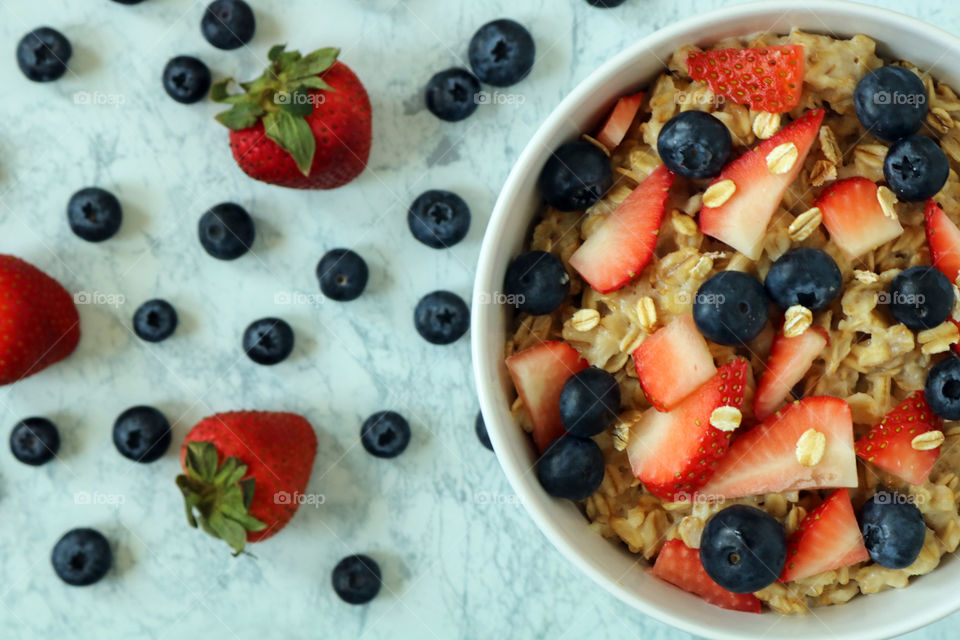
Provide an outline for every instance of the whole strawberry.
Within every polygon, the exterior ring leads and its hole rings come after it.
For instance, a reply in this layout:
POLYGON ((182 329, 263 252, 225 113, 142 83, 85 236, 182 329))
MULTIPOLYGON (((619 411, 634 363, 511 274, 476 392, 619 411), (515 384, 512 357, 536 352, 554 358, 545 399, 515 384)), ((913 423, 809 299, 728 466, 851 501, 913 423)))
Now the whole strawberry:
POLYGON ((283 528, 295 514, 307 485, 317 449, 316 435, 309 422, 298 414, 260 411, 239 411, 216 414, 203 419, 187 434, 181 449, 181 462, 184 472, 175 479, 184 496, 188 522, 194 527, 200 526, 208 535, 225 540, 236 554, 243 552, 246 542, 257 542, 271 537, 283 528))
POLYGON ((333 189, 348 183, 360 174, 366 166, 371 144, 371 105, 365 89, 355 74, 344 64, 336 60, 340 49, 323 48, 302 57, 298 51, 286 51, 283 44, 272 48, 268 55, 271 64, 257 80, 239 84, 245 93, 229 94, 227 89, 231 79, 216 83, 210 90, 213 101, 233 104, 231 108, 217 116, 217 120, 231 129, 230 142, 234 158, 240 168, 250 177, 271 184, 298 189, 333 189))
POLYGON ((14 256, 0 254, 0 385, 5 385, 30 376, 68 357, 75 350, 80 338, 79 315, 71 294, 55 280, 32 265, 14 256))

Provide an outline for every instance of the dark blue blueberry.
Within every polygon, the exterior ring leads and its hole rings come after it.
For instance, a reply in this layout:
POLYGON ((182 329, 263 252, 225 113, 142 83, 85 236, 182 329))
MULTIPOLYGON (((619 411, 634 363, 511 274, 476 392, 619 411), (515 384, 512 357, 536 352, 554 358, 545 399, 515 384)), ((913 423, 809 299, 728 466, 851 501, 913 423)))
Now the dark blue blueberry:
POLYGON ((934 413, 947 420, 960 420, 960 359, 951 355, 935 365, 929 370, 925 384, 925 398, 934 413))
POLYGON ((53 81, 63 76, 67 69, 67 64, 72 54, 72 48, 70 42, 63 34, 49 27, 40 27, 27 34, 19 41, 16 52, 17 62, 21 70, 28 79, 37 82, 46 82, 53 81))
POLYGON ((481 82, 500 87, 510 86, 518 82, 528 75, 534 63, 535 57, 535 46, 534 41, 527 29, 515 21, 507 19, 500 19, 485 24, 475 33, 470 42, 468 54, 471 67, 475 75, 481 82))
POLYGON ((786 543, 784 527, 769 514, 755 507, 744 505, 733 505, 718 512, 710 518, 702 532, 700 551, 701 562, 708 575, 723 588, 734 593, 751 593, 773 584, 778 579, 786 559, 786 543))
POLYGON ((245 254, 253 244, 255 236, 255 228, 253 220, 246 210, 234 203, 220 203, 204 213, 199 222, 198 233, 201 244, 208 254, 215 258, 223 260, 233 260, 245 254))
POLYGON ((417 197, 408 210, 408 225, 414 237, 427 246, 437 249, 450 247, 461 241, 467 234, 470 226, 471 216, 468 205, 457 194, 443 190, 429 190, 417 197))
POLYGON ((211 74, 209 68, 199 59, 189 56, 178 56, 171 59, 164 68, 162 77, 164 89, 175 101, 186 104, 194 103, 204 98, 211 87, 211 74))
POLYGON ((548 159, 539 177, 538 185, 547 204, 561 211, 577 211, 586 209, 596 203, 609 189, 614 181, 609 157, 594 144, 581 139, 561 145, 548 159))
POLYGON ((244 331, 242 342, 243 349, 250 359, 261 365, 274 365, 286 359, 292 351, 294 346, 294 334, 290 325, 282 319, 269 317, 254 321, 244 331))
POLYGON ((890 187, 901 201, 921 201, 931 198, 943 188, 949 174, 949 160, 939 145, 932 139, 918 134, 914 134, 896 141, 890 148, 885 158, 884 167, 884 176, 890 187))
POLYGON ((612 374, 594 365, 569 377, 563 385, 559 400, 559 410, 562 423, 568 433, 582 437, 588 437, 601 433, 614 423, 620 408, 621 396, 619 384, 612 374))
POLYGON ((765 282, 766 290, 775 303, 785 310, 796 305, 801 305, 811 310, 820 310, 829 305, 839 294, 842 283, 842 275, 833 258, 825 252, 815 248, 802 247, 789 250, 773 263, 767 275, 765 282))
POLYGON ((382 577, 380 569, 377 563, 366 555, 359 554, 344 558, 334 568, 332 574, 332 584, 335 591, 340 598, 350 604, 364 604, 372 600, 379 592, 382 585, 382 577))
POLYGON ((256 26, 254 14, 250 6, 242 0, 215 0, 206 8, 201 21, 201 30, 204 37, 210 44, 219 49, 229 50, 238 48, 249 42, 253 37, 256 26))
POLYGON ((170 424, 162 412, 150 406, 137 406, 126 410, 116 419, 113 429, 113 441, 118 451, 125 457, 137 462, 146 463, 152 462, 162 457, 171 444, 172 434, 170 424))
POLYGON ((364 421, 361 430, 361 443, 368 453, 374 456, 382 458, 392 458, 401 454, 407 447, 411 438, 411 429, 406 419, 398 413, 391 411, 382 411, 373 414, 364 421))
POLYGON ((89 528, 78 528, 69 531, 55 543, 51 556, 54 571, 65 583, 75 586, 87 586, 95 583, 104 577, 111 567, 113 558, 109 543, 100 532, 89 528))
POLYGON ((112 193, 97 187, 88 187, 76 192, 70 199, 67 206, 67 214, 68 222, 74 234, 81 238, 90 242, 100 242, 110 238, 116 234, 122 223, 122 208, 118 200, 112 193))
POLYGON ((617 7, 624 3, 626 0, 587 0, 588 4, 600 8, 610 8, 617 7))
POLYGON ((900 272, 891 282, 887 301, 892 314, 897 321, 916 331, 933 328, 943 323, 950 315, 953 306, 954 296, 952 284, 939 270, 928 266, 915 266, 900 272))
POLYGON ((488 434, 483 417, 481 412, 478 411, 475 421, 475 432, 478 439, 483 446, 493 452, 493 447, 488 434))
POLYGON ((561 305, 568 295, 570 286, 570 278, 561 260, 556 256, 544 251, 533 251, 517 256, 508 266, 505 277, 504 288, 508 303, 518 310, 535 315, 541 315, 551 313, 561 305))
POLYGON ((660 132, 657 142, 658 153, 669 170, 678 175, 694 179, 710 178, 718 175, 727 163, 732 149, 732 139, 729 131, 724 123, 709 113, 693 110, 680 113, 669 120, 660 132))
POLYGON ((450 68, 436 74, 428 81, 425 92, 426 105, 429 111, 439 118, 449 122, 454 122, 462 120, 472 115, 479 105, 479 96, 481 89, 479 82, 475 76, 465 69, 459 68, 450 68))
POLYGON ((864 503, 860 516, 860 525, 865 545, 872 560, 881 566, 890 569, 902 569, 912 564, 919 555, 924 543, 926 534, 926 526, 921 512, 908 496, 899 493, 887 491, 882 487, 864 503))
POLYGON ((723 271, 714 275, 699 287, 694 299, 693 314, 697 327, 706 338, 719 344, 733 346, 745 344, 757 336, 767 323, 769 310, 769 299, 763 286, 754 276, 738 271, 723 271))
POLYGON ((113 0, 113 1, 121 4, 130 5, 137 4, 143 1, 144 0, 113 0))
POLYGON ((916 74, 905 68, 897 66, 884 66, 868 73, 858 82, 854 94, 854 104, 857 115, 862 125, 876 137, 891 142, 917 132, 925 119, 928 109, 927 96, 924 84, 916 74))
POLYGON ((537 463, 537 474, 540 484, 550 496, 577 501, 587 498, 595 492, 602 482, 605 474, 605 464, 603 454, 599 446, 592 440, 567 435, 560 438, 550 444, 537 463))
POLYGON ((59 449, 60 443, 59 433, 55 425, 47 419, 40 417, 31 417, 18 422, 14 427, 10 436, 10 445, 12 453, 16 459, 28 465, 39 466, 54 458, 59 449))
POLYGON ((369 276, 369 271, 366 263, 360 255, 350 249, 339 248, 328 251, 317 264, 316 273, 322 293, 330 299, 338 301, 348 301, 353 300, 360 296, 365 289, 369 276))
POLYGON ((454 342, 466 333, 470 323, 469 310, 462 298, 448 291, 435 291, 423 297, 418 303, 414 312, 414 322, 416 330, 426 340, 434 344, 445 345, 454 342))
POLYGON ((148 342, 160 342, 171 336, 177 327, 178 323, 178 318, 175 308, 168 302, 161 299, 152 299, 142 304, 136 311, 133 318, 133 329, 137 336, 148 342))

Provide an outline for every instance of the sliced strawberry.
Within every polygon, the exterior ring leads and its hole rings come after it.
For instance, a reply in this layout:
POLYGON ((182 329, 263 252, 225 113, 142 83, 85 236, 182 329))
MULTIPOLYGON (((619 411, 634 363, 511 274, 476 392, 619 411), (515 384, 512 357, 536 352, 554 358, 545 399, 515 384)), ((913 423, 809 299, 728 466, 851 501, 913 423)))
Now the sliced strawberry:
POLYGON ((609 115, 605 123, 597 136, 597 140, 610 149, 617 147, 622 141, 633 121, 643 101, 643 93, 638 93, 633 95, 621 97, 618 101, 609 115))
POLYGON ((960 274, 960 230, 932 198, 927 204, 925 215, 925 225, 927 239, 933 265, 946 275, 951 282, 955 282, 960 274))
POLYGON ((704 206, 699 213, 700 226, 703 233, 722 241, 753 260, 761 257, 762 241, 771 218, 781 203, 785 192, 798 176, 813 142, 817 138, 824 113, 821 108, 808 112, 772 137, 762 142, 727 165, 712 184, 728 180, 733 182, 736 190, 731 197, 717 207, 704 206), (787 144, 795 145, 797 156, 790 168, 779 174, 770 172, 767 159, 772 150, 787 144))
POLYGON ((779 581, 784 582, 801 579, 827 571, 852 565, 869 559, 847 489, 840 489, 835 491, 803 520, 796 531, 790 537, 787 544, 787 559, 779 581))
POLYGON ((886 415, 881 422, 871 428, 869 433, 855 443, 856 454, 862 459, 914 485, 922 485, 927 479, 939 455, 940 447, 927 450, 917 450, 912 447, 912 440, 918 435, 930 431, 942 429, 943 420, 933 412, 926 402, 924 391, 916 391, 886 415))
POLYGON ((746 105, 755 110, 779 113, 790 111, 798 105, 801 97, 804 72, 804 51, 802 45, 778 45, 759 48, 739 48, 690 52, 687 62, 688 74, 695 80, 705 82, 714 94, 723 96, 738 104, 746 105))
POLYGON ((856 258, 899 236, 903 231, 898 219, 885 215, 878 198, 878 186, 869 179, 862 177, 853 177, 835 183, 825 188, 814 205, 821 210, 823 223, 830 235, 831 240, 852 258, 856 258))
POLYGON ((675 177, 662 164, 636 188, 586 241, 571 256, 570 263, 597 292, 606 293, 616 290, 628 283, 639 274, 649 261, 655 249, 669 189, 675 177))
POLYGON ((733 432, 720 430, 710 424, 711 412, 722 406, 741 408, 749 365, 744 359, 738 359, 721 367, 713 377, 669 412, 664 414, 653 408, 647 410, 631 431, 627 451, 632 470, 650 492, 666 500, 674 501, 687 497, 709 480, 717 464, 727 451, 733 432))
POLYGON ((700 495, 711 498, 731 498, 806 489, 857 487, 858 481, 853 439, 852 418, 849 405, 842 399, 824 396, 813 396, 791 404, 743 434, 734 442, 726 456, 719 463, 711 480, 699 490, 700 495), (825 435, 826 443, 824 454, 818 463, 812 466, 804 466, 797 461, 797 440, 810 428, 825 435))
POLYGON ((706 341, 698 330, 691 315, 681 315, 645 340, 633 353, 638 378, 648 400, 660 411, 668 411, 712 377, 717 371, 706 341))
POLYGON ((698 550, 687 547, 680 539, 666 541, 660 552, 651 571, 652 575, 699 597, 710 604, 730 610, 757 613, 761 613, 761 601, 751 593, 741 594, 731 592, 724 589, 710 578, 701 564, 698 550))
POLYGON ((563 341, 547 341, 519 352, 506 359, 506 365, 518 393, 531 417, 534 441, 541 453, 552 441, 565 434, 559 412, 559 398, 563 385, 570 376, 586 368, 588 364, 573 347, 563 341))
POLYGON ((812 327, 799 336, 787 337, 781 332, 775 336, 765 370, 761 375, 754 401, 754 414, 757 419, 762 420, 773 414, 790 395, 791 391, 807 372, 814 361, 829 344, 828 333, 822 327, 812 327))

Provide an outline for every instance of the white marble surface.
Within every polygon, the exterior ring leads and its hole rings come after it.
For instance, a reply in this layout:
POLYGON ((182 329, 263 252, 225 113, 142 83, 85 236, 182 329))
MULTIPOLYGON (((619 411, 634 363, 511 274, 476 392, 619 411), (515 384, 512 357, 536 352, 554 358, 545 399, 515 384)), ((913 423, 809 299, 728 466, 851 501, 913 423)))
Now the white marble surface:
MULTIPOLYGON (((583 0, 253 0, 259 28, 249 48, 223 53, 205 44, 198 27, 204 1, 152 0, 130 7, 102 0, 0 0, 0 251, 18 254, 54 275, 73 292, 90 292, 95 303, 81 306, 83 340, 70 360, 0 392, 0 429, 28 415, 46 415, 59 424, 64 442, 60 459, 38 470, 20 464, 0 445, 0 626, 4 638, 255 638, 677 638, 688 637, 626 608, 574 571, 527 519, 491 455, 473 437, 474 398, 466 337, 451 347, 428 346, 412 329, 412 307, 422 294, 443 287, 469 297, 473 267, 488 214, 511 163, 541 120, 576 83, 623 46, 676 19, 726 3, 716 0, 629 0, 617 10, 595 10, 583 0), (257 184, 242 175, 229 158, 225 131, 213 122, 214 104, 178 105, 164 95, 158 77, 167 57, 197 54, 220 76, 255 76, 270 45, 278 41, 303 49, 336 44, 367 86, 373 102, 375 139, 369 168, 358 181, 333 193, 300 193, 257 184), (231 558, 225 546, 187 528, 173 478, 179 467, 173 450, 153 465, 136 465, 119 456, 109 440, 112 421, 124 408, 153 403, 175 421, 175 442, 203 415, 236 408, 286 409, 305 414, 318 430, 320 447, 309 490, 326 496, 322 507, 305 506, 282 534, 253 548, 257 558, 231 558), (464 124, 443 124, 421 108, 421 88, 432 73, 462 61, 469 36, 484 22, 505 15, 532 27, 540 55, 530 77, 509 91, 515 104, 482 107, 464 124), (474 223, 467 239, 451 251, 436 252, 412 240, 405 225, 406 205, 427 187, 461 192, 473 209, 474 223), (116 545, 116 569, 94 588, 68 589, 54 576, 48 560, 53 543, 68 528, 85 525, 100 528, 116 545), (228 199, 251 210, 259 231, 253 254, 229 264, 206 257, 196 241, 195 222, 206 207, 228 199), (68 231, 63 210, 71 192, 90 183, 111 189, 121 198, 126 216, 120 235, 101 246, 81 242, 68 231), (31 84, 16 69, 12 48, 23 33, 45 23, 66 33, 75 49, 70 72, 56 84, 31 84), (367 294, 350 304, 317 303, 314 266, 325 249, 352 246, 368 259, 373 274, 367 294), (372 605, 357 608, 340 603, 328 583, 335 561, 354 552, 368 552, 382 564, 387 586, 372 605), (257 367, 241 354, 239 336, 249 321, 269 314, 290 320, 298 337, 293 358, 274 368, 257 367), (392 462, 371 458, 357 443, 362 418, 386 407, 403 412, 413 424, 413 445, 392 462), (175 337, 159 346, 142 343, 128 329, 135 306, 151 297, 166 297, 179 309, 182 325, 175 337), (299 304, 275 304, 284 293, 303 294, 299 304)), ((950 30, 960 30, 960 10, 952 0, 886 1, 875 3, 912 13, 950 30)), ((957 616, 910 636, 916 640, 950 638, 957 616)))

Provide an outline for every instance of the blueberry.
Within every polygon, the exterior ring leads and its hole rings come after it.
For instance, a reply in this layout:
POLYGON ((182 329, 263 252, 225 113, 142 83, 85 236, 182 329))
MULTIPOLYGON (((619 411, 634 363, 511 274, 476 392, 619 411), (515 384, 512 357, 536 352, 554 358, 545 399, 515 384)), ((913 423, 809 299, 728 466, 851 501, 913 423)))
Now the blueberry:
POLYGON ((538 180, 538 185, 547 204, 561 211, 577 211, 586 209, 596 203, 609 189, 613 181, 613 177, 609 157, 595 145, 582 140, 578 140, 561 145, 546 162, 538 180))
POLYGON ((290 325, 282 319, 269 317, 257 320, 250 324, 244 332, 242 340, 243 349, 250 359, 261 365, 274 365, 286 359, 293 350, 294 342, 294 334, 290 325))
POLYGON ((481 412, 478 411, 475 421, 475 432, 478 439, 483 446, 493 452, 493 447, 488 434, 483 417, 481 412))
POLYGON ((229 50, 238 48, 249 42, 253 37, 256 25, 253 11, 247 3, 242 0, 214 0, 206 9, 201 21, 201 30, 204 37, 210 44, 219 49, 229 50))
POLYGON ((925 387, 925 398, 934 413, 947 420, 960 420, 960 359, 951 355, 935 365, 928 371, 925 387))
POLYGON ((504 287, 508 302, 518 310, 535 315, 542 315, 554 312, 566 300, 570 287, 570 278, 561 260, 556 256, 544 251, 532 251, 518 256, 508 266, 505 277, 504 287))
POLYGON ((178 323, 178 318, 175 308, 168 302, 161 299, 152 299, 142 304, 136 311, 133 317, 133 328, 136 335, 143 340, 150 342, 160 342, 171 336, 177 327, 178 323))
POLYGON ((731 135, 725 124, 716 117, 708 113, 694 110, 682 112, 670 119, 661 130, 657 142, 657 150, 662 160, 669 170, 678 175, 694 179, 710 178, 718 175, 727 163, 732 151, 732 140, 731 135))
POLYGON ((734 593, 750 593, 764 588, 777 581, 786 560, 786 544, 784 527, 769 514, 755 507, 744 505, 734 505, 723 509, 709 519, 702 532, 700 551, 701 562, 708 575, 723 588, 734 593))
POLYGON ((886 181, 901 201, 922 201, 932 197, 941 190, 946 182, 949 171, 949 161, 941 148, 934 140, 918 134, 914 134, 894 142, 887 153, 884 163, 884 174, 886 181))
POLYGON ((408 225, 414 237, 422 243, 432 248, 439 249, 450 247, 461 241, 467 234, 470 226, 471 216, 469 208, 462 198, 450 191, 438 190, 431 190, 425 192, 416 198, 408 210, 408 225))
POLYGON ((602 482, 605 474, 605 464, 603 454, 600 448, 593 440, 570 436, 563 436, 550 444, 539 460, 537 466, 537 474, 540 484, 550 496, 577 501, 587 498, 595 492, 602 482))
POLYGON ((213 207, 203 214, 199 222, 198 233, 201 244, 208 254, 215 258, 223 260, 233 260, 247 253, 254 241, 255 235, 255 229, 253 220, 246 210, 234 203, 221 203, 213 207))
POLYGON ((884 66, 868 73, 858 82, 854 94, 854 102, 856 113, 862 125, 876 137, 891 142, 914 133, 918 131, 926 116, 928 108, 926 91, 923 83, 917 75, 908 69, 897 66, 884 66))
POLYGON ((130 5, 137 4, 143 1, 144 0, 113 0, 113 1, 121 4, 130 5))
POLYGON ((600 8, 611 8, 619 6, 625 2, 625 0, 587 0, 588 4, 600 8))
POLYGON ((64 75, 68 68, 67 64, 72 54, 72 48, 70 42, 63 34, 49 27, 40 27, 26 34, 18 43, 16 54, 18 65, 25 76, 29 79, 36 82, 46 82, 53 81, 64 75))
POLYGON ((559 399, 559 410, 562 423, 567 432, 575 436, 588 437, 601 433, 614 423, 620 408, 621 396, 619 385, 613 375, 602 369, 592 366, 569 377, 563 386, 559 399))
POLYGON ((427 84, 425 94, 426 105, 429 111, 439 118, 449 122, 454 122, 462 120, 472 115, 479 105, 479 94, 481 90, 479 80, 464 68, 451 68, 433 75, 427 84))
POLYGON ((332 584, 335 591, 340 598, 350 604, 364 604, 372 600, 379 592, 382 585, 382 577, 380 569, 377 563, 366 555, 359 554, 346 557, 335 566, 332 573, 332 584))
POLYGON ((916 560, 924 544, 926 533, 926 525, 920 510, 903 494, 887 491, 882 487, 864 503, 860 516, 860 525, 864 542, 871 559, 881 566, 890 569, 901 569, 909 566, 916 560))
POLYGON ((481 82, 500 87, 510 86, 518 82, 528 75, 534 63, 535 57, 535 44, 528 30, 514 20, 500 19, 485 24, 475 33, 470 42, 468 54, 471 67, 475 75, 481 82))
POLYGON ((78 191, 71 196, 67 206, 67 216, 69 225, 74 234, 83 239, 90 242, 100 242, 110 238, 116 234, 122 223, 122 208, 118 200, 112 193, 97 187, 88 187, 78 191))
POLYGON ((75 586, 86 586, 96 583, 106 575, 112 564, 112 553, 107 539, 98 531, 88 528, 78 528, 69 531, 60 538, 53 548, 51 559, 55 573, 66 583, 75 586))
POLYGON ((738 271, 723 271, 716 274, 701 285, 695 296, 693 310, 694 320, 701 333, 710 340, 722 345, 735 346, 747 343, 759 334, 767 323, 769 308, 769 299, 763 286, 754 276, 738 271))
POLYGON ((40 417, 31 417, 20 421, 14 427, 10 436, 10 445, 12 453, 16 459, 28 465, 39 466, 53 459, 59 450, 60 442, 59 434, 55 425, 47 419, 40 417))
POLYGON ((928 266, 915 266, 900 272, 890 284, 888 304, 891 312, 895 319, 912 330, 919 331, 935 327, 947 320, 951 313, 954 297, 952 284, 939 270, 928 266))
POLYGON ((164 414, 151 406, 137 406, 126 410, 116 419, 113 429, 113 441, 118 451, 125 457, 137 462, 146 463, 152 462, 162 457, 171 444, 172 436, 170 424, 164 414))
POLYGON ((162 77, 164 89, 171 98, 180 103, 188 104, 197 102, 205 97, 211 85, 211 74, 209 68, 199 59, 189 56, 177 56, 168 61, 164 69, 162 77))
POLYGON ((839 294, 842 283, 842 275, 834 259, 824 251, 814 248, 802 247, 789 250, 773 263, 767 275, 765 285, 767 292, 774 302, 784 310, 796 305, 801 305, 811 310, 819 310, 828 306, 839 294))
POLYGON ((317 264, 316 273, 322 293, 327 297, 336 301, 351 301, 360 296, 364 290, 368 281, 369 275, 367 264, 360 255, 349 249, 340 248, 328 251, 317 264))
POLYGON ((464 335, 469 327, 469 310, 462 298, 448 291, 435 291, 423 297, 418 303, 414 312, 414 322, 416 330, 426 340, 434 344, 445 345, 454 342, 464 335))
POLYGON ((404 417, 393 411, 382 411, 373 414, 364 421, 361 430, 361 443, 368 453, 374 456, 382 458, 392 458, 401 454, 407 447, 411 438, 411 430, 408 422, 404 417))

